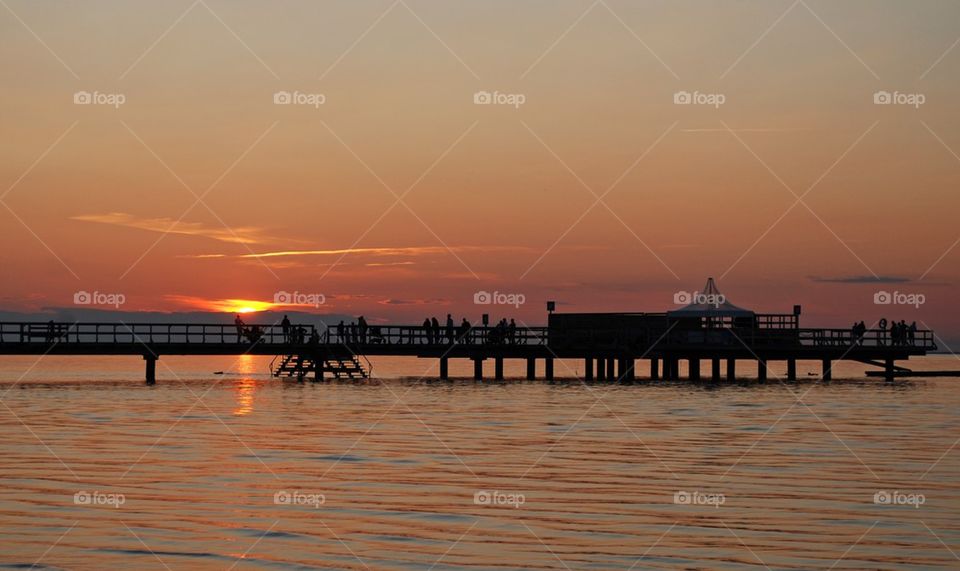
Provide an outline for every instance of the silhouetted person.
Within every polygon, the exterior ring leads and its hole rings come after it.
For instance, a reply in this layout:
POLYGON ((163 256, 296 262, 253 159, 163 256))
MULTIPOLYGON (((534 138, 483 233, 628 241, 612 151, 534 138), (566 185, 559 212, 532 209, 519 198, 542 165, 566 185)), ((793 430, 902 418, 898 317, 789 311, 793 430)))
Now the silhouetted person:
POLYGON ((455 326, 451 314, 448 313, 446 320, 446 336, 449 344, 453 344, 454 340, 455 332, 455 326))
POLYGON ((468 342, 466 338, 470 331, 471 327, 469 321, 465 318, 463 318, 459 328, 458 335, 458 339, 463 343, 468 342))
POLYGON ((368 326, 365 318, 361 315, 358 319, 358 323, 359 343, 366 343, 367 332, 368 326))
POLYGON ((238 314, 235 319, 235 324, 237 333, 237 337, 238 343, 241 342, 244 335, 244 323, 240 315, 238 314))
POLYGON ((425 319, 422 325, 423 329, 423 335, 424 343, 430 344, 431 332, 431 323, 429 318, 425 318, 425 319))
POLYGON ((508 326, 508 333, 509 343, 513 344, 517 342, 516 336, 517 334, 517 326, 514 319, 511 319, 508 326))
POLYGON ((915 345, 916 334, 917 330, 917 325, 915 320, 910 325, 908 331, 908 337, 910 345, 915 345))
POLYGON ((290 342, 290 331, 291 323, 287 315, 284 316, 281 322, 281 327, 283 335, 284 342, 290 342))
POLYGON ((437 318, 431 318, 431 323, 433 334, 433 343, 438 344, 440 343, 441 335, 441 331, 440 324, 437 318))
POLYGON ((345 342, 344 336, 345 334, 345 325, 343 319, 337 324, 336 330, 338 342, 343 343, 345 342))

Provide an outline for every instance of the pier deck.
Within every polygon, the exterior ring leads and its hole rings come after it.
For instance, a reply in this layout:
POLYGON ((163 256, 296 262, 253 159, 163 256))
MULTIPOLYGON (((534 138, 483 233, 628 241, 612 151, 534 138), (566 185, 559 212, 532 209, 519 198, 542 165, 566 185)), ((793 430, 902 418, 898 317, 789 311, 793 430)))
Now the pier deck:
MULTIPOLYGON (((868 330, 859 335, 844 329, 773 328, 765 327, 681 328, 673 324, 652 327, 575 330, 546 327, 518 327, 514 329, 480 326, 465 330, 440 328, 438 338, 422 326, 396 325, 373 325, 362 331, 354 325, 321 329, 311 325, 294 325, 286 331, 278 324, 251 324, 239 329, 234 325, 168 323, 0 322, 0 355, 137 355, 146 361, 148 383, 155 380, 155 361, 163 355, 302 355, 314 363, 370 356, 404 356, 441 359, 440 378, 447 378, 448 359, 473 359, 475 378, 483 378, 482 361, 495 360, 495 377, 503 378, 503 359, 526 359, 528 378, 536 377, 536 360, 545 362, 544 378, 553 378, 553 359, 583 359, 585 379, 634 379, 637 359, 650 360, 650 378, 679 378, 679 360, 689 361, 689 377, 700 379, 700 360, 712 361, 712 378, 720 379, 720 362, 726 361, 726 378, 735 378, 736 360, 757 361, 760 378, 765 378, 768 361, 787 361, 788 378, 796 378, 796 360, 821 361, 824 378, 829 378, 834 360, 853 360, 882 368, 882 375, 892 379, 901 368, 895 362, 936 350, 933 331, 916 331, 908 338, 895 343, 886 330, 868 330)), ((311 371, 315 378, 323 378, 323 369, 311 371)))

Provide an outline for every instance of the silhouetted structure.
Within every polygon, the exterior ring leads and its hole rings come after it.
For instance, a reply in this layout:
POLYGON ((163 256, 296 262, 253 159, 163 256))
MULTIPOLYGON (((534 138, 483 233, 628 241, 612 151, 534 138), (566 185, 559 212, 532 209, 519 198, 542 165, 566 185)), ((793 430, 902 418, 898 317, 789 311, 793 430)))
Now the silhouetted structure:
POLYGON ((736 378, 736 361, 756 361, 759 379, 766 379, 770 361, 786 362, 787 379, 796 379, 797 360, 815 360, 822 364, 822 379, 830 379, 834 361, 853 360, 882 368, 882 374, 889 379, 907 370, 895 363, 936 349, 933 332, 901 324, 896 343, 892 343, 887 329, 847 328, 800 328, 800 306, 788 314, 761 314, 725 303, 696 304, 664 313, 549 313, 547 327, 522 327, 502 321, 496 326, 472 326, 465 318, 451 336, 451 318, 443 330, 428 319, 421 325, 339 325, 321 331, 311 325, 246 325, 238 318, 235 325, 18 322, 0 323, 0 354, 61 355, 141 355, 146 362, 146 381, 154 383, 156 361, 162 355, 218 355, 241 354, 274 355, 274 374, 322 379, 327 372, 336 378, 366 378, 363 362, 367 356, 390 355, 440 359, 440 378, 449 378, 449 359, 471 359, 474 364, 474 378, 483 378, 483 361, 494 359, 494 376, 502 379, 504 359, 526 359, 528 378, 535 378, 537 360, 544 362, 544 378, 552 379, 555 358, 582 360, 585 380, 634 380, 637 360, 648 360, 651 379, 678 379, 681 361, 687 361, 690 379, 701 379, 701 361, 710 362, 712 379, 736 378))

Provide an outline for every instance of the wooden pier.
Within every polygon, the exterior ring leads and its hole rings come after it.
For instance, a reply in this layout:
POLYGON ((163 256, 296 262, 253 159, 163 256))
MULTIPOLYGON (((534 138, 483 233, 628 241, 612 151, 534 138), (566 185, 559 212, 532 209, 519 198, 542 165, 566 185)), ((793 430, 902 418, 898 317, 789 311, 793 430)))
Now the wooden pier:
POLYGON ((143 357, 147 383, 156 382, 156 361, 165 355, 275 355, 274 374, 322 381, 326 376, 360 378, 366 375, 347 371, 364 370, 363 361, 372 356, 406 356, 439 360, 439 378, 448 379, 450 359, 472 360, 474 379, 483 379, 485 362, 493 361, 493 378, 503 379, 505 359, 525 361, 527 379, 538 378, 538 363, 542 363, 542 379, 553 379, 555 359, 576 359, 583 364, 583 379, 615 382, 639 379, 640 361, 648 360, 649 379, 674 380, 680 378, 680 363, 686 360, 689 379, 736 379, 738 362, 755 361, 759 379, 766 379, 771 362, 785 362, 788 380, 796 379, 797 361, 815 361, 821 365, 821 379, 831 379, 833 364, 841 360, 856 361, 880 368, 878 373, 889 379, 902 375, 898 362, 936 349, 932 330, 912 331, 907 339, 894 340, 887 330, 806 329, 798 326, 797 314, 756 315, 748 319, 701 319, 677 318, 662 314, 550 314, 548 327, 481 327, 429 330, 421 326, 389 325, 330 327, 324 330, 311 325, 294 324, 285 330, 278 324, 228 325, 224 324, 13 322, 0 323, 0 355, 127 355, 143 357), (702 362, 710 364, 708 370, 701 371, 702 362))

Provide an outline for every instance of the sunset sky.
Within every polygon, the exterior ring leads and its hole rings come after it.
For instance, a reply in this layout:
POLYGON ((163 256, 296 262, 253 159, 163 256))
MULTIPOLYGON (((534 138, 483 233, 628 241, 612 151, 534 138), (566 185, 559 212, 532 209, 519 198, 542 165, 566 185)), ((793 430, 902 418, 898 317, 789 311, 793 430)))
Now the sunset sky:
POLYGON ((121 293, 126 311, 228 311, 269 308, 278 291, 323 295, 325 304, 298 309, 419 323, 425 315, 512 316, 542 324, 547 300, 558 300, 563 311, 672 310, 676 291, 695 291, 712 275, 733 303, 761 311, 784 311, 802 303, 805 325, 846 326, 856 319, 901 318, 934 328, 948 348, 960 350, 960 104, 960 2, 796 1, 304 1, 43 2, 4 0, 0 4, 2 86, 0 97, 0 310, 26 312, 73 306, 76 291, 121 293), (473 304, 476 291, 523 294, 526 303, 517 309, 473 304), (923 295, 923 305, 876 305, 878 291, 923 295), (723 104, 677 104, 676 93, 688 92, 723 104), (475 104, 478 91, 523 104, 475 104), (104 104, 75 104, 77 92, 87 92, 104 104), (274 103, 279 91, 301 97, 290 105, 274 103), (877 91, 900 100, 876 105, 877 91))

